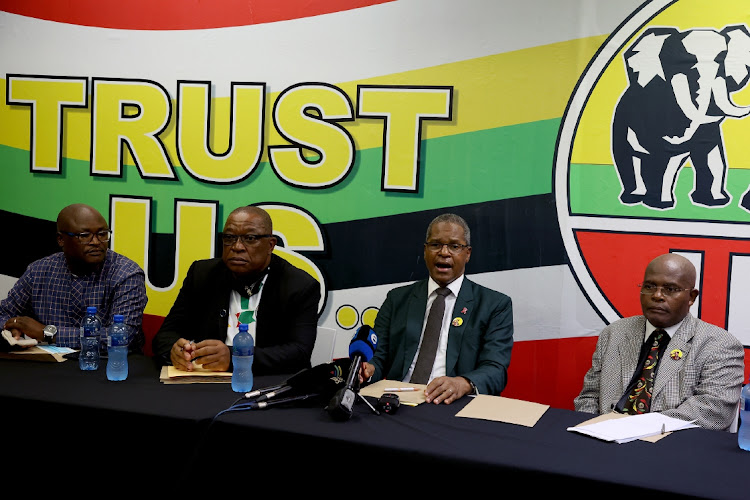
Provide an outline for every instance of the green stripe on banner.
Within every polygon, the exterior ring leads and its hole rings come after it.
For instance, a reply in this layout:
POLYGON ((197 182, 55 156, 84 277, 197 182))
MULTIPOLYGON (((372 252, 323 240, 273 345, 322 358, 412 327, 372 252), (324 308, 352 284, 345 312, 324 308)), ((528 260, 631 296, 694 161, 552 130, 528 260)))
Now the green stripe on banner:
POLYGON ((671 218, 688 220, 741 221, 750 221, 750 214, 739 207, 739 202, 750 184, 750 169, 730 169, 727 174, 726 191, 732 195, 732 200, 727 206, 710 208, 693 205, 689 195, 693 188, 694 178, 693 169, 684 167, 680 170, 674 192, 675 208, 667 210, 659 210, 640 205, 627 206, 620 203, 619 198, 622 189, 616 170, 613 165, 572 164, 570 170, 570 205, 573 214, 638 217, 649 218, 671 218))
POLYGON ((261 164, 248 180, 235 184, 221 186, 199 182, 178 169, 179 182, 142 179, 131 165, 125 168, 123 178, 93 177, 89 175, 89 162, 64 159, 62 175, 29 172, 29 152, 0 145, 0 163, 3 167, 4 194, 0 201, 0 209, 41 219, 54 220, 61 207, 76 202, 87 203, 108 214, 109 194, 150 197, 161 203, 156 207, 155 232, 173 232, 173 199, 219 200, 225 209, 256 202, 281 201, 304 207, 325 224, 427 210, 436 208, 550 193, 554 147, 560 120, 553 119, 422 141, 420 183, 418 193, 386 193, 381 191, 382 148, 357 151, 357 159, 352 171, 342 182, 331 188, 315 190, 301 189, 282 183, 268 163, 261 164), (30 200, 45 200, 45 203, 31 203, 30 200))

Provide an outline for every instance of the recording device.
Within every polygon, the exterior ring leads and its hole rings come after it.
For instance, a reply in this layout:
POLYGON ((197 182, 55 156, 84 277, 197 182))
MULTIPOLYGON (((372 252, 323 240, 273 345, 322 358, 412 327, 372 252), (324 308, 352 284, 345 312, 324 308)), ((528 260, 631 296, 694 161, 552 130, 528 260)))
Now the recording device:
POLYGON ((395 414, 398 409, 400 405, 400 400, 397 394, 390 393, 384 393, 378 400, 378 408, 384 412, 388 414, 395 414))
POLYGON ((371 359, 377 346, 377 334, 367 325, 362 325, 357 331, 350 343, 349 352, 351 362, 346 382, 344 387, 338 391, 330 401, 326 409, 331 416, 337 420, 348 420, 351 416, 354 403, 356 398, 359 394, 359 374, 362 363, 371 359))
POLYGON ((244 395, 244 399, 256 399, 256 402, 262 402, 272 399, 277 396, 296 388, 298 392, 310 389, 324 382, 331 377, 343 377, 344 370, 341 360, 328 363, 318 365, 314 367, 301 370, 289 378, 283 383, 249 392, 244 395))

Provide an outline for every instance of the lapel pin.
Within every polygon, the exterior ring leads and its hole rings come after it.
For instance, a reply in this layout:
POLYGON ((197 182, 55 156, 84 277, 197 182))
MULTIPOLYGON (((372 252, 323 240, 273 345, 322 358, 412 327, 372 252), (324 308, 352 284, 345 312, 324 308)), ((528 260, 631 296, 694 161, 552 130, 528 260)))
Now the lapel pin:
POLYGON ((672 359, 676 361, 681 359, 683 355, 682 351, 678 349, 674 349, 670 351, 670 356, 672 359))
POLYGON ((462 314, 466 314, 467 313, 467 309, 465 306, 461 311, 462 314))
POLYGON ((461 317, 457 317, 453 319, 452 324, 453 326, 457 327, 462 325, 463 321, 461 317))

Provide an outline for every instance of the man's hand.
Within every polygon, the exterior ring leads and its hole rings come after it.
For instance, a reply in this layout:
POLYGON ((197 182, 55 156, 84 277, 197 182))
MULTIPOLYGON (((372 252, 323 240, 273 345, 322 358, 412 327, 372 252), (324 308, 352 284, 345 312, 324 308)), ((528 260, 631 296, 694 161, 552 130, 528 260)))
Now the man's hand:
POLYGON ((372 365, 367 362, 363 362, 360 367, 359 380, 360 384, 368 380, 373 376, 375 369, 374 365, 372 365))
POLYGON ((432 380, 425 390, 426 403, 434 402, 436 404, 444 403, 449 404, 459 399, 471 391, 471 384, 463 377, 451 377, 443 376, 432 380))
POLYGON ((195 349, 193 359, 201 358, 198 361, 205 369, 213 371, 228 371, 231 361, 231 350, 226 344, 218 340, 210 339, 194 344, 195 349))
POLYGON ((196 347, 196 345, 181 337, 177 342, 174 343, 170 352, 170 359, 174 367, 180 370, 187 371, 192 371, 194 367, 192 361, 196 347))
POLYGON ((45 325, 32 318, 24 316, 11 317, 4 325, 4 329, 9 330, 15 339, 20 339, 24 334, 29 337, 33 338, 40 342, 44 340, 43 330, 45 325))

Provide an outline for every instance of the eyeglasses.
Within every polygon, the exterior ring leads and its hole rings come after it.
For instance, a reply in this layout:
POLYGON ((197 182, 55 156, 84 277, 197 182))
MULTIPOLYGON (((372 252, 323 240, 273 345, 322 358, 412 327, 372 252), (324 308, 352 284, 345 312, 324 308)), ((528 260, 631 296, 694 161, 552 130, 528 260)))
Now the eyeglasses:
POLYGON ((469 248, 470 245, 461 244, 455 243, 446 244, 438 242, 425 242, 425 247, 431 251, 436 253, 442 250, 443 247, 445 246, 451 254, 456 255, 460 253, 464 248, 469 248))
POLYGON ((253 245, 261 239, 273 236, 272 234, 255 235, 251 234, 242 235, 238 235, 226 233, 218 233, 222 241, 224 246, 232 246, 239 240, 241 240, 242 244, 248 246, 253 245))
POLYGON ((91 242, 95 234, 99 242, 105 243, 110 240, 111 230, 102 230, 94 233, 90 232, 83 232, 77 233, 66 231, 61 231, 57 234, 64 234, 70 237, 74 237, 81 243, 87 244, 91 242))
POLYGON ((661 293, 666 296, 673 296, 683 291, 687 290, 691 290, 691 288, 681 288, 669 285, 659 286, 655 285, 651 283, 642 283, 637 286, 641 288, 641 294, 646 295, 652 295, 658 291, 656 290, 661 290, 661 293))

